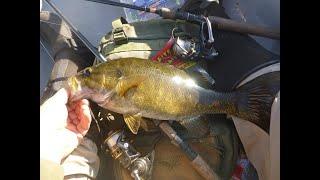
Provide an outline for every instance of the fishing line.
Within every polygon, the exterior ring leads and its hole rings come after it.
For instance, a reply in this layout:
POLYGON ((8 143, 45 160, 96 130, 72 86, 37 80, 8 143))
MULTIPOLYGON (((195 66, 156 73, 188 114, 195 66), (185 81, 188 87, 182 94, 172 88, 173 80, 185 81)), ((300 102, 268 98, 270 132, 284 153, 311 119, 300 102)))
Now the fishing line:
POLYGON ((48 55, 49 57, 53 62, 54 63, 55 63, 54 59, 49 52, 42 42, 40 38, 40 44, 44 49, 48 55))
POLYGON ((89 108, 90 112, 90 113, 96 124, 98 129, 99 133, 101 133, 101 130, 98 122, 94 115, 94 114, 91 108, 89 108))
MULTIPOLYGON (((47 21, 41 20, 40 21, 42 22, 55 25, 58 26, 62 26, 60 28, 60 30, 63 26, 62 25, 64 24, 59 24, 47 21)), ((63 34, 59 33, 59 36, 66 37, 64 38, 69 39, 71 38, 63 34)))
POLYGON ((45 1, 54 11, 69 27, 70 29, 83 43, 96 57, 98 59, 102 62, 103 62, 107 61, 105 57, 99 52, 97 50, 83 34, 75 28, 75 26, 71 23, 67 19, 62 13, 51 1, 52 0, 45 0, 45 1))

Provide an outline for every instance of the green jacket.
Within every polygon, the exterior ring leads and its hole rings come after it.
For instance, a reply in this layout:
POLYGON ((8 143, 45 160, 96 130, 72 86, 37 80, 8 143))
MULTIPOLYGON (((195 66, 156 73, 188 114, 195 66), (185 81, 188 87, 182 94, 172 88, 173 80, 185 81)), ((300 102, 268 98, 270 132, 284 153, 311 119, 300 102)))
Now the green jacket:
POLYGON ((47 160, 40 159, 40 180, 63 180, 64 178, 64 174, 63 169, 60 165, 60 164, 55 163, 51 161, 47 160))

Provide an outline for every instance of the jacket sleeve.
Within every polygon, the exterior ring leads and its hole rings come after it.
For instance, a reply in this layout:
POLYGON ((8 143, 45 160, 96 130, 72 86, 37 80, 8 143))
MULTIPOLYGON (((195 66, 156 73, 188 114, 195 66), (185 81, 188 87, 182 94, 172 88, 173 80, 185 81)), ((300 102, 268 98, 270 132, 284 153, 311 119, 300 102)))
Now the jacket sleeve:
POLYGON ((40 159, 40 179, 43 180, 63 180, 64 176, 63 168, 58 164, 48 160, 40 159))

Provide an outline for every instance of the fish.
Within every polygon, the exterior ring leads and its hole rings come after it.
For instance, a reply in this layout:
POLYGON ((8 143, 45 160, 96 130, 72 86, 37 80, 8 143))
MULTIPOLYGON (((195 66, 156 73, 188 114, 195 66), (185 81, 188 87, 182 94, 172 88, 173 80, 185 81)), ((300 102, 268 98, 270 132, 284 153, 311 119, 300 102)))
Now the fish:
POLYGON ((280 73, 270 73, 262 75, 231 92, 218 92, 211 89, 207 89, 199 86, 193 78, 184 71, 171 65, 151 61, 147 59, 131 58, 122 58, 115 60, 109 61, 89 67, 78 73, 78 74, 68 78, 68 86, 71 96, 71 100, 77 100, 85 98, 94 101, 100 106, 116 113, 123 114, 125 123, 127 124, 132 133, 137 134, 142 119, 147 118, 161 120, 168 120, 183 121, 207 114, 223 113, 242 118, 255 124, 268 132, 270 121, 271 106, 274 98, 280 87, 280 73))

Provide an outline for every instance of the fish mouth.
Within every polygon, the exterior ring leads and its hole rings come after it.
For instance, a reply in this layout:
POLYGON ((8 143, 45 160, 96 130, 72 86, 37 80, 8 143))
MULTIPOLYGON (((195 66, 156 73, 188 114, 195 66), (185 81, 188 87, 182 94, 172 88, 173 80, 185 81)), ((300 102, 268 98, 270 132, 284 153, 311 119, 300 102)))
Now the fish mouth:
POLYGON ((81 84, 81 82, 75 77, 70 77, 68 81, 70 92, 70 96, 69 100, 72 101, 77 101, 83 99, 89 99, 93 101, 99 105, 105 105, 109 100, 112 94, 113 94, 112 91, 102 90, 93 89, 85 86, 81 84))
POLYGON ((72 90, 70 94, 71 94, 69 99, 71 100, 69 101, 77 101, 83 99, 91 99, 91 97, 94 92, 88 88, 82 87, 81 90, 72 90))
POLYGON ((112 95, 114 94, 113 91, 107 91, 103 90, 103 91, 98 92, 100 93, 95 93, 91 94, 91 95, 90 99, 95 102, 100 106, 103 107, 107 104, 108 104, 110 100, 112 95))

